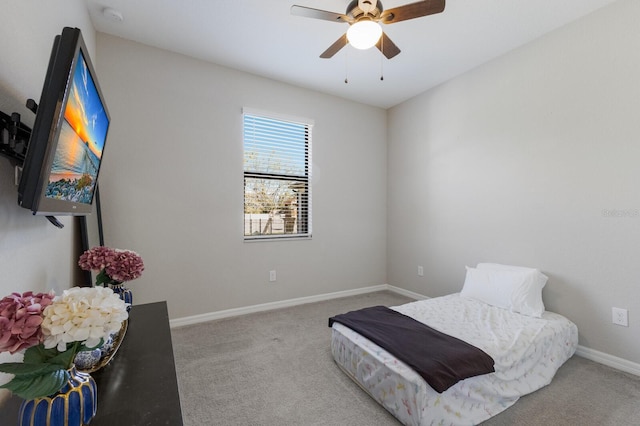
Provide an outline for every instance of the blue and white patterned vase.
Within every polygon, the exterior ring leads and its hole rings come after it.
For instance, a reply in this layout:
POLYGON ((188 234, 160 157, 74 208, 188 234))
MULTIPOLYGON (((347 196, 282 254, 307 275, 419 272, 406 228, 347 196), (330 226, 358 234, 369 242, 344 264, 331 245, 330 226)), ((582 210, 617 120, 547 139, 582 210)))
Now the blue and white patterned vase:
POLYGON ((99 363, 102 356, 101 348, 96 348, 96 349, 78 352, 75 357, 73 362, 78 369, 83 370, 90 370, 95 367, 99 363))
POLYGON ((90 374, 78 371, 74 365, 69 371, 70 376, 67 382, 60 391, 50 396, 23 401, 20 407, 18 426, 79 426, 88 425, 95 415, 97 408, 97 386, 90 374))
POLYGON ((110 288, 125 302, 129 304, 127 307, 127 311, 129 311, 133 302, 133 298, 131 290, 126 288, 122 283, 118 284, 109 284, 110 288))
POLYGON ((101 358, 107 356, 114 346, 114 336, 117 334, 112 332, 102 346, 100 348, 101 354, 101 358))

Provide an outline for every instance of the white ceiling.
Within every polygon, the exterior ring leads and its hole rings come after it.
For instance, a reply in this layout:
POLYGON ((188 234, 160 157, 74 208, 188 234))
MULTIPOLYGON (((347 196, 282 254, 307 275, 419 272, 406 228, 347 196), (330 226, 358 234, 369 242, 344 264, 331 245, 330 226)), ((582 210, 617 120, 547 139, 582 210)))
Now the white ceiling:
MULTIPOLYGON (((318 56, 347 30, 348 25, 290 15, 290 6, 295 4, 344 14, 348 0, 86 0, 94 27, 98 31, 183 54, 228 67, 382 108, 388 108, 581 17, 617 0, 448 0, 443 13, 383 26, 384 31, 403 52, 388 61, 376 48, 361 52, 348 45, 331 59, 322 59, 318 56), (125 19, 121 23, 103 16, 104 7, 116 8, 125 19)), ((386 9, 410 3, 414 0, 383 0, 386 9)))

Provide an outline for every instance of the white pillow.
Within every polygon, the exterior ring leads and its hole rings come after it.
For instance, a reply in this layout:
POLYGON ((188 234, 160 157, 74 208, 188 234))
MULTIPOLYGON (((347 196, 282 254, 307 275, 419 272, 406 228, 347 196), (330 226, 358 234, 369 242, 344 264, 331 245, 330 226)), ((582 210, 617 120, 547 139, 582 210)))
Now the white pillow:
POLYGON ((478 263, 476 267, 478 269, 506 270, 513 271, 520 271, 533 273, 540 286, 544 287, 548 279, 548 277, 542 273, 539 269, 526 267, 499 264, 495 263, 478 263))
POLYGON ((522 272, 502 270, 484 270, 467 267, 465 280, 461 295, 467 297, 475 299, 491 305, 510 310, 512 306, 512 295, 522 284, 525 278, 522 272))
POLYGON ((515 312, 534 317, 540 317, 545 310, 542 298, 542 290, 546 284, 548 277, 542 273, 538 269, 516 266, 491 263, 478 263, 477 269, 493 271, 503 271, 518 272, 524 274, 524 280, 511 296, 512 305, 510 309, 515 312))

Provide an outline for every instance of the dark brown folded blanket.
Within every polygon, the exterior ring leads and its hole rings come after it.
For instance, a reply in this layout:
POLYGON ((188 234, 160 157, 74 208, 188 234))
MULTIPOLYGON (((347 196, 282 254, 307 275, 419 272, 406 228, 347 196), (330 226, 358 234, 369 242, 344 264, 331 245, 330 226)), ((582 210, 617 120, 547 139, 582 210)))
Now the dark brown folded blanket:
POLYGON ((329 317, 329 328, 337 321, 370 340, 415 370, 437 392, 442 393, 459 381, 471 377, 494 372, 494 360, 482 350, 466 342, 433 329, 428 326, 405 315, 383 306, 376 306, 329 317))

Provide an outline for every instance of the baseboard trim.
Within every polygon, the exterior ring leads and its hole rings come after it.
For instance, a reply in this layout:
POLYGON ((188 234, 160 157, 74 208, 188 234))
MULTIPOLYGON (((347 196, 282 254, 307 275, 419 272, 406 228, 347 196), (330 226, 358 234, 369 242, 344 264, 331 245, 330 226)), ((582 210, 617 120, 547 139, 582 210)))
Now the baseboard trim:
POLYGON ((412 298, 416 300, 424 300, 430 298, 426 296, 418 293, 417 293, 404 289, 386 284, 386 290, 388 290, 407 297, 412 298))
POLYGON ((295 306, 304 304, 369 293, 387 290, 396 292, 402 294, 399 290, 406 292, 407 291, 385 284, 373 286, 318 295, 291 299, 286 300, 230 309, 203 314, 179 318, 170 320, 170 328, 176 328, 196 324, 209 321, 242 315, 295 306))
POLYGON ((579 345, 575 354, 579 356, 590 360, 613 368, 622 371, 639 376, 640 376, 640 364, 621 358, 602 352, 579 345))
MULTIPOLYGON (((387 290, 417 300, 423 300, 428 298, 427 296, 387 284, 379 285, 312 296, 291 299, 213 312, 170 320, 170 328, 177 328, 209 321, 242 315, 289 307, 339 298, 346 297, 387 290)), ((579 345, 576 351, 576 355, 613 368, 621 371, 640 376, 640 364, 636 363, 602 352, 579 345)))

